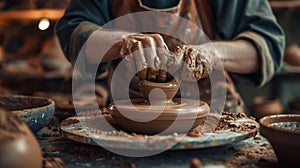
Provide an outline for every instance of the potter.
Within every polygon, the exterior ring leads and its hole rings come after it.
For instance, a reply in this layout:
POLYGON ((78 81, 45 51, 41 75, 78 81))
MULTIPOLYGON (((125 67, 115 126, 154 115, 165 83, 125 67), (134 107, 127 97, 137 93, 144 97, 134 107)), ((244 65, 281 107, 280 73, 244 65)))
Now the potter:
MULTIPOLYGON (((228 72, 227 83, 218 85, 227 89, 227 102, 224 110, 235 112, 243 112, 243 101, 235 89, 235 82, 248 83, 258 86, 262 86, 268 82, 279 69, 282 61, 285 43, 284 34, 271 11, 267 0, 253 1, 249 0, 241 1, 230 1, 225 4, 221 1, 193 0, 172 0, 168 1, 132 0, 124 1, 120 0, 88 1, 77 0, 72 1, 64 16, 57 25, 56 29, 63 51, 74 66, 79 54, 86 41, 91 41, 92 46, 87 46, 84 59, 86 67, 100 64, 98 73, 112 72, 120 59, 127 60, 129 73, 137 67, 143 69, 137 75, 140 79, 155 82, 162 82, 167 80, 166 67, 173 72, 179 72, 183 62, 187 63, 192 75, 198 79, 208 75, 207 71, 215 67, 216 56, 220 54, 220 59, 226 72, 228 72), (126 29, 109 30, 104 24, 131 13, 148 11, 171 13, 175 18, 159 18, 153 17, 150 21, 143 18, 125 22, 121 22, 126 29), (176 35, 183 29, 184 33, 179 34, 182 40, 156 32, 134 32, 127 29, 139 27, 143 30, 147 30, 147 28, 156 27, 160 30, 167 30, 176 35), (202 30, 212 42, 201 40, 202 35, 194 29, 176 23, 176 16, 184 18, 202 30), (134 51, 140 52, 130 61, 125 55, 134 51), (179 54, 193 52, 196 58, 179 54), (194 41, 195 43, 186 44, 181 40, 194 41), (147 54, 141 51, 146 48, 150 50, 147 54), (104 55, 102 61, 97 59, 104 55), (164 51, 159 53, 157 48, 164 51), (104 48, 110 48, 107 52, 104 48), (149 64, 150 68, 145 69, 149 64)), ((201 99, 210 104, 211 93, 208 79, 198 81, 201 99)), ((130 87, 130 95, 142 97, 137 85, 130 87)), ((128 86, 122 86, 122 81, 126 76, 120 77, 120 85, 117 87, 118 91, 126 90, 128 86)), ((190 75, 182 73, 181 80, 189 79, 190 75)), ((101 76, 103 80, 109 81, 109 76, 101 76)), ((111 88, 110 83, 102 88, 111 88)), ((104 95, 111 93, 108 89, 104 95)), ((112 100, 106 99, 108 105, 112 100)), ((192 89, 191 93, 199 91, 192 89)))

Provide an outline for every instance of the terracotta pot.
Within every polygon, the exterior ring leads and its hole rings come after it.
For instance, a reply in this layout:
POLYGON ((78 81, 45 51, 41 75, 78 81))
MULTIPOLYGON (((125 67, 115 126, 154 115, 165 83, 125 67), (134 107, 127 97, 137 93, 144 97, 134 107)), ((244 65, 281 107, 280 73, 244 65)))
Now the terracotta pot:
POLYGON ((265 117, 261 119, 260 120, 260 126, 261 124, 260 130, 261 134, 267 138, 270 142, 275 151, 275 152, 280 163, 286 166, 289 165, 293 165, 300 164, 299 154, 300 150, 300 115, 285 114, 283 115, 274 115, 265 117))
POLYGON ((42 153, 39 145, 37 141, 34 136, 25 123, 21 122, 18 117, 11 114, 11 112, 5 111, 0 110, 1 116, 6 121, 1 121, 0 124, 1 130, 0 128, 1 133, 0 142, 0 167, 15 168, 35 168, 42 167, 42 153))
POLYGON ((274 115, 283 113, 283 108, 281 103, 279 99, 275 98, 257 97, 256 97, 253 102, 253 105, 252 112, 255 118, 259 119, 265 116, 274 115))

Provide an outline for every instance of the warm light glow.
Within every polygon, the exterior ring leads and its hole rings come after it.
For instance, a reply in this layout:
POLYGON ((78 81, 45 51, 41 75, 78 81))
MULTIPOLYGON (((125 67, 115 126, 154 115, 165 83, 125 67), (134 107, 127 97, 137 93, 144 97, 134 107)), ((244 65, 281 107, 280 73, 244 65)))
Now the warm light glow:
POLYGON ((38 28, 41 30, 47 30, 49 28, 50 24, 50 23, 49 19, 45 18, 44 18, 42 19, 41 19, 38 25, 38 28))

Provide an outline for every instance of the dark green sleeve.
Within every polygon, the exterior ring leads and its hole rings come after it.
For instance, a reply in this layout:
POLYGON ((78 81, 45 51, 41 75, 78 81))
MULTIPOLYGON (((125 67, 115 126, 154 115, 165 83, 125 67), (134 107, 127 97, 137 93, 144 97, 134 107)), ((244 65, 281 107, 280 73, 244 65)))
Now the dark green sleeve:
POLYGON ((90 35, 101 26, 112 19, 111 12, 112 0, 72 0, 69 5, 63 17, 59 21, 56 27, 56 32, 60 41, 61 46, 67 58, 73 63, 76 61, 76 58, 81 48, 90 35))
POLYGON ((259 54, 261 62, 260 71, 253 74, 245 75, 233 74, 233 76, 237 77, 238 81, 250 81, 256 85, 262 86, 267 82, 271 80, 274 75, 280 68, 282 62, 285 45, 285 35, 275 18, 267 0, 212 0, 210 1, 214 15, 216 34, 216 38, 228 40, 237 39, 243 39, 248 40, 255 45, 259 54))

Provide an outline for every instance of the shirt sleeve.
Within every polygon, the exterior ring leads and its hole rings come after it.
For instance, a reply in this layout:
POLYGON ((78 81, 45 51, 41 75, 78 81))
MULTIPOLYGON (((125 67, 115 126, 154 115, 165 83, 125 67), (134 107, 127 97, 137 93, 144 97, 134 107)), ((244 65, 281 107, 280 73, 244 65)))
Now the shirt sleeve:
POLYGON ((257 49, 261 63, 259 72, 247 75, 235 74, 230 75, 234 77, 235 81, 245 83, 245 82, 253 84, 257 86, 262 86, 266 83, 271 80, 274 75, 281 67, 285 45, 285 36, 272 11, 267 0, 231 0, 227 1, 219 0, 212 0, 211 3, 214 14, 215 26, 215 34, 218 39, 224 39, 228 40, 237 39, 243 39, 252 42, 257 49))
MULTIPOLYGON (((64 53, 71 63, 75 63, 78 55, 81 49, 86 41, 92 33, 98 29, 103 25, 111 20, 112 20, 111 16, 111 8, 112 0, 72 0, 66 10, 64 15, 57 24, 56 28, 56 32, 60 41, 61 46, 64 52, 64 53)), ((103 66, 99 66, 100 68, 103 66)))

